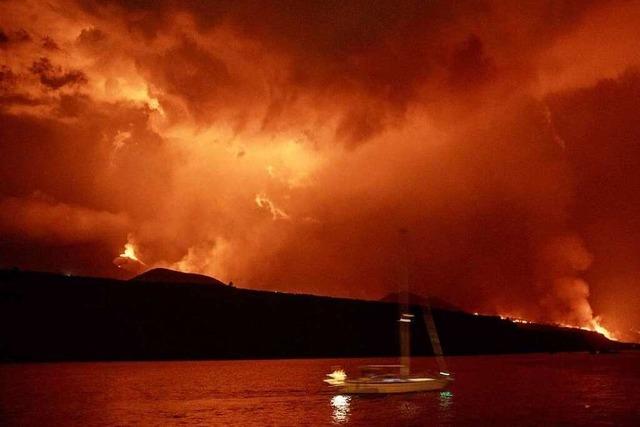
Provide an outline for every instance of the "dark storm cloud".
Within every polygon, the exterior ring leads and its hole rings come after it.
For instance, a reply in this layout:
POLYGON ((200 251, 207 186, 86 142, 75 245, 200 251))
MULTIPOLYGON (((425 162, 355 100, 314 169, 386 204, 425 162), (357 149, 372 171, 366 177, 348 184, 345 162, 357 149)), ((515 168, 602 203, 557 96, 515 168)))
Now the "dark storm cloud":
POLYGON ((10 197, 0 200, 0 232, 4 235, 12 235, 56 245, 64 245, 70 243, 99 241, 110 240, 125 233, 128 226, 128 220, 126 215, 88 209, 83 207, 60 203, 41 194, 35 194, 29 197, 21 198, 10 197))
POLYGON ((102 31, 96 28, 90 28, 82 30, 77 38, 77 42, 82 45, 90 46, 91 47, 96 46, 100 44, 107 39, 108 36, 102 31))
MULTIPOLYGON (((631 292, 635 267, 616 277, 616 269, 636 251, 636 193, 636 159, 638 79, 631 74, 601 82, 607 61, 580 46, 593 44, 585 33, 606 34, 622 16, 635 16, 633 3, 608 1, 427 1, 235 2, 228 1, 70 1, 61 9, 39 6, 40 22, 1 23, 10 55, 0 71, 3 90, 0 135, 0 154, 10 167, 0 171, 3 197, 14 212, 36 212, 25 221, 3 218, 5 235, 24 235, 42 249, 43 236, 52 235, 69 242, 70 253, 92 247, 109 264, 127 241, 145 263, 201 272, 255 287, 377 298, 396 288, 399 225, 412 230, 412 282, 418 292, 439 294, 466 308, 585 325, 591 320, 590 283, 595 307, 622 326, 603 294, 624 305, 631 292), (60 49, 48 49, 40 43, 19 43, 14 27, 38 37, 47 34, 60 49), (108 232, 90 233, 84 227, 56 227, 57 217, 65 214, 108 232), (48 202, 30 199, 37 190, 48 202)), ((625 49, 609 49, 619 72, 632 63, 633 40, 620 40, 625 49)), ((64 265, 88 265, 85 252, 64 256, 64 265)), ((88 274, 120 274, 113 266, 97 263, 88 274)), ((33 267, 37 262, 21 251, 20 262, 33 267)), ((17 1, 13 5, 15 21, 23 15, 17 1)))
POLYGON ((10 89, 14 85, 16 81, 16 77, 11 68, 5 65, 0 65, 0 89, 1 93, 10 89))
POLYGON ((219 96, 225 87, 229 88, 234 82, 224 62, 211 53, 203 49, 190 39, 184 39, 174 47, 168 50, 154 59, 154 63, 158 70, 163 87, 170 93, 178 94, 189 102, 195 109, 195 113, 210 101, 219 96))
POLYGON ((336 130, 336 137, 341 140, 344 140, 347 147, 353 148, 360 144, 369 140, 384 129, 384 121, 385 113, 370 110, 366 111, 360 110, 355 110, 345 116, 336 130))
POLYGON ((455 89, 468 89, 486 82, 490 80, 496 72, 494 61, 485 55, 482 42, 476 35, 471 35, 468 39, 455 48, 449 69, 449 82, 455 89))
POLYGON ((268 49, 286 52, 294 57, 289 83, 300 86, 329 87, 337 88, 352 85, 384 99, 402 105, 416 96, 415 89, 427 79, 450 67, 451 79, 455 85, 472 78, 478 82, 490 77, 494 68, 490 50, 483 39, 485 34, 473 34, 476 30, 489 34, 492 48, 498 48, 517 55, 517 60, 527 63, 540 48, 551 43, 555 36, 577 25, 584 14, 600 2, 570 1, 554 2, 546 1, 520 5, 507 1, 466 1, 453 3, 448 1, 412 1, 396 3, 377 1, 326 2, 322 1, 233 2, 165 1, 152 2, 140 1, 80 2, 86 10, 99 16, 107 16, 115 10, 122 11, 117 16, 136 28, 141 29, 147 37, 157 37, 178 12, 190 14, 202 31, 207 32, 224 25, 230 26, 244 36, 258 40, 268 49), (517 33, 511 32, 510 25, 518 26, 517 33))
POLYGON ((12 44, 21 44, 30 42, 32 39, 28 32, 26 30, 22 29, 6 30, 0 29, 0 48, 6 49, 12 44))
POLYGON ((87 83, 87 77, 81 70, 75 70, 63 71, 62 67, 53 65, 49 59, 45 57, 42 57, 33 62, 30 68, 31 72, 39 77, 40 82, 44 85, 55 90, 67 85, 81 85, 87 83))
POLYGON ((60 49, 56 42, 50 37, 46 36, 42 38, 41 43, 42 47, 47 50, 51 50, 53 51, 58 50, 60 49))

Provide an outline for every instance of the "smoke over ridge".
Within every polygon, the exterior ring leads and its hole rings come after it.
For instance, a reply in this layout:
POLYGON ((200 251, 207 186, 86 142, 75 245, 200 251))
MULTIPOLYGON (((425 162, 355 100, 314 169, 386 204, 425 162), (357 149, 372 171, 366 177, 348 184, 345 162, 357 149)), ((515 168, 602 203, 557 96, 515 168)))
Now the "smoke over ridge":
POLYGON ((207 274, 248 287, 378 299, 397 287, 397 228, 411 230, 412 279, 416 292, 439 295, 467 309, 584 326, 599 314, 605 324, 629 339, 639 339, 630 329, 639 329, 640 227, 640 83, 637 26, 640 22, 640 3, 633 1, 541 1, 319 2, 50 0, 0 1, 0 209, 0 264, 120 277, 128 270, 161 266, 207 274), (125 259, 127 243, 140 263, 125 259), (31 254, 51 253, 49 260, 31 254))

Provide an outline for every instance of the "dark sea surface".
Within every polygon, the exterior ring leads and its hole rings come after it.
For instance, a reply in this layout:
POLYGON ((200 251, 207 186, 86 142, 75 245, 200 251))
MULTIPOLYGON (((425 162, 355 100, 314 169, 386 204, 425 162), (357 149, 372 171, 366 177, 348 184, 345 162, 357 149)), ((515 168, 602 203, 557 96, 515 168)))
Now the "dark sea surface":
MULTIPOLYGON (((321 380, 338 364, 350 370, 361 364, 394 363, 393 359, 229 361, 14 364, 0 365, 0 425, 7 426, 274 426, 320 426, 324 425, 401 426, 455 425, 472 426, 596 426, 640 426, 640 353, 615 354, 549 354, 461 357, 448 358, 449 367, 457 378, 447 391, 405 395, 367 397, 335 395, 321 380)), ((435 367, 431 358, 418 358, 413 360, 416 371, 435 367)))

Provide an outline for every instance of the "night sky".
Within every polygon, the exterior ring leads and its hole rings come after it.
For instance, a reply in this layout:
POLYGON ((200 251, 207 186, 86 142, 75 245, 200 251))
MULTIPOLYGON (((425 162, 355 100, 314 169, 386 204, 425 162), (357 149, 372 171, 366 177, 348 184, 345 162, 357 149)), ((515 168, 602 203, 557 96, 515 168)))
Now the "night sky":
POLYGON ((439 296, 464 309, 588 327, 600 322, 624 339, 640 340, 640 4, 636 1, 228 1, 169 1, 1 0, 0 9, 0 266, 125 279, 146 269, 160 266, 211 275, 242 287, 377 299, 397 289, 399 259, 398 228, 408 228, 412 291, 439 296))

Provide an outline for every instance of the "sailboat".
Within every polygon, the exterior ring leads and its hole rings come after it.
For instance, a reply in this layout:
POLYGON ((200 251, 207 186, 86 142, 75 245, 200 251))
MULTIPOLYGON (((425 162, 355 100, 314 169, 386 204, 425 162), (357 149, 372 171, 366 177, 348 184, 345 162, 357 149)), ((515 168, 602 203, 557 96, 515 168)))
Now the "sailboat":
MULTIPOLYGON (((343 370, 336 370, 326 376, 325 382, 331 385, 341 394, 377 394, 410 393, 440 390, 445 388, 454 380, 447 369, 432 313, 428 302, 423 308, 422 313, 439 369, 438 375, 417 375, 411 373, 410 341, 411 325, 415 317, 410 311, 408 286, 409 288, 408 267, 404 264, 403 273, 402 288, 400 294, 400 315, 398 321, 400 337, 400 363, 396 365, 368 365, 360 368, 361 374, 359 378, 349 379, 343 370)), ((407 252, 406 237, 406 230, 400 231, 404 251, 407 252)), ((408 254, 405 253, 405 263, 408 254)))

